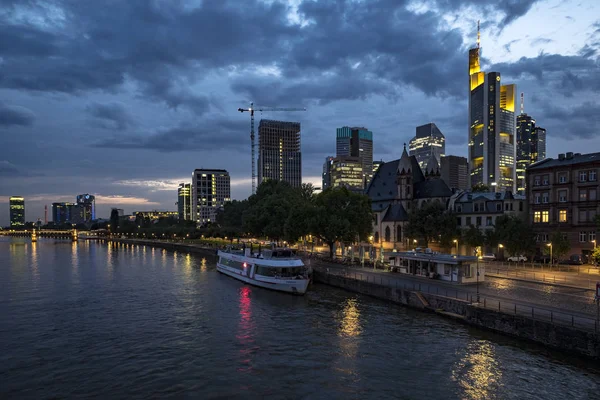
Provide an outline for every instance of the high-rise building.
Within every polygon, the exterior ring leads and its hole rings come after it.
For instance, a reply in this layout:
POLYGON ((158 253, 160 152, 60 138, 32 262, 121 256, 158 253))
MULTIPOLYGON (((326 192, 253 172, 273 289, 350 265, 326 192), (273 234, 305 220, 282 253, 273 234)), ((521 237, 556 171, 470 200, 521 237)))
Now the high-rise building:
POLYGON ((374 176, 380 166, 384 164, 384 161, 382 160, 380 161, 373 161, 373 174, 374 176))
POLYGON ((220 169, 195 169, 192 175, 191 197, 192 205, 191 213, 192 219, 196 221, 197 225, 203 225, 209 223, 215 223, 217 212, 224 207, 225 202, 231 201, 230 188, 230 175, 226 170, 220 169))
POLYGON ((83 213, 82 218, 84 222, 89 222, 96 219, 95 208, 95 196, 88 194, 81 194, 76 197, 76 202, 81 208, 83 213))
POLYGON ((477 47, 469 50, 469 103, 468 160, 471 185, 484 184, 490 186, 493 191, 510 190, 514 192, 516 187, 515 105, 516 85, 501 85, 501 74, 497 72, 484 73, 480 68, 480 57, 479 36, 478 32, 477 47))
POLYGON ((449 155, 441 157, 440 170, 442 180, 447 184, 449 188, 453 189, 466 190, 470 188, 469 184, 468 163, 466 158, 452 155, 449 155))
POLYGON ((522 111, 522 112, 517 118, 517 192, 524 195, 526 191, 526 168, 533 163, 540 161, 546 158, 546 129, 536 126, 536 120, 522 111))
POLYGON ((178 189, 178 199, 177 203, 179 220, 192 220, 191 213, 192 206, 191 195, 191 184, 180 183, 178 189))
POLYGON ((53 222, 56 224, 67 223, 76 224, 84 222, 84 208, 76 203, 64 202, 59 202, 57 203, 52 203, 52 210, 53 222))
POLYGON ((296 122, 288 122, 262 119, 259 124, 258 179, 258 185, 266 180, 274 180, 285 181, 294 187, 300 187, 302 182, 302 173, 300 127, 300 123, 296 122))
POLYGON ((409 141, 409 155, 414 155, 416 158, 423 172, 425 169, 426 165, 432 154, 436 159, 439 164, 441 159, 441 158, 445 153, 445 137, 439 129, 434 123, 430 123, 416 127, 416 135, 409 141))
POLYGON ((134 218, 148 219, 152 221, 158 220, 162 218, 179 219, 179 211, 164 211, 154 210, 152 211, 134 211, 132 214, 134 218))
POLYGON ((363 170, 363 187, 367 187, 373 176, 373 136, 372 132, 363 127, 346 127, 336 128, 336 157, 358 157, 361 162, 363 170))
POLYGON ((322 180, 322 189, 323 191, 330 187, 331 187, 331 166, 332 160, 335 158, 332 156, 328 156, 325 161, 323 165, 322 180))
POLYGON ((25 204, 24 197, 20 196, 11 196, 9 200, 10 214, 10 227, 14 229, 19 229, 24 227, 25 223, 25 204))
POLYGON ((337 157, 333 158, 330 169, 331 173, 331 187, 345 187, 351 190, 362 192, 364 189, 364 173, 362 160, 358 157, 337 157))

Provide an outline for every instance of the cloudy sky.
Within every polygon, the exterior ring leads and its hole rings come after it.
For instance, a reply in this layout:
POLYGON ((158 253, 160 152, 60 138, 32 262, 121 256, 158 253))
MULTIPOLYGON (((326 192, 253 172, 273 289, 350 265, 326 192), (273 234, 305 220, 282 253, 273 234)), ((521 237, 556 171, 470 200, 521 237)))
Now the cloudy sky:
POLYGON ((252 101, 263 106, 307 107, 307 113, 264 113, 264 117, 302 122, 303 180, 319 184, 323 158, 334 153, 335 127, 360 124, 374 131, 375 159, 391 160, 400 157, 403 143, 411 138, 417 125, 434 121, 447 137, 447 154, 467 155, 467 51, 476 41, 476 20, 481 20, 484 70, 501 72, 505 83, 515 82, 525 94, 525 110, 547 129, 549 157, 565 151, 583 152, 600 151, 600 57, 600 2, 589 0, 433 0, 427 1, 361 0, 1 0, 0 11, 0 225, 8 224, 8 196, 25 195, 27 221, 43 217, 43 205, 58 201, 73 201, 78 193, 96 193, 99 217, 108 217, 111 206, 123 207, 126 212, 145 209, 175 209, 177 183, 190 180, 193 168, 225 168, 231 172, 233 198, 244 199, 250 192, 249 116, 235 111, 252 101))

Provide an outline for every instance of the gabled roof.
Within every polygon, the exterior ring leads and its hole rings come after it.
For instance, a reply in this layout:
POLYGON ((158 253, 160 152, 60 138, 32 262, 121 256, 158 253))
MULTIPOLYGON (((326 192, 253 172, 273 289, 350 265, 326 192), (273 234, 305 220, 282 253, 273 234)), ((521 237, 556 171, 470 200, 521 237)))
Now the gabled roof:
POLYGON ((452 196, 452 191, 445 182, 441 179, 430 179, 420 182, 416 182, 414 186, 414 191, 413 198, 418 199, 428 198, 443 197, 448 197, 452 196))
POLYGON ((464 191, 457 196, 455 202, 470 202, 478 200, 490 200, 488 201, 497 200, 525 200, 525 196, 518 194, 514 194, 509 191, 501 192, 476 192, 464 191), (469 199, 469 195, 471 195, 471 199, 469 199))
POLYGON ((410 157, 407 152, 406 149, 406 144, 404 144, 404 148, 401 157, 399 161, 397 172, 400 174, 407 173, 413 171, 414 169, 411 164, 410 157))
POLYGON ((440 167, 437 159, 433 153, 431 153, 430 157, 428 160, 426 165, 425 170, 428 174, 433 174, 431 173, 437 174, 439 171, 440 167))
POLYGON ((402 204, 397 203, 395 204, 391 204, 388 208, 386 213, 381 222, 391 222, 404 221, 408 221, 408 214, 402 205, 402 204))
MULTIPOLYGON (((593 162, 600 162, 600 152, 595 153, 591 153, 585 154, 576 153, 570 158, 559 159, 549 158, 535 163, 530 165, 527 169, 528 170, 542 169, 552 167, 563 166, 567 166, 584 163, 593 162)), ((568 153, 569 155, 572 153, 568 153)))
POLYGON ((367 194, 370 198, 372 202, 396 199, 398 195, 397 190, 398 190, 396 181, 398 165, 400 160, 395 160, 390 162, 386 162, 379 167, 369 185, 367 189, 367 194))

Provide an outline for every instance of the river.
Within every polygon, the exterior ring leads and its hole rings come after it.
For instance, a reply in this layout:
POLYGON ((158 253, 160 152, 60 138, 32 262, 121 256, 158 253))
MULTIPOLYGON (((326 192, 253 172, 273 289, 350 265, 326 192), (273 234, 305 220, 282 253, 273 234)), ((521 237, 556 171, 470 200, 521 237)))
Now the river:
POLYGON ((24 239, 0 238, 0 398, 28 399, 51 398, 157 398, 388 399, 587 399, 600 398, 600 368, 587 361, 565 356, 528 343, 473 329, 450 320, 318 284, 313 285, 305 296, 297 297, 249 286, 216 272, 215 259, 135 245, 120 245, 40 239, 36 244, 24 239))

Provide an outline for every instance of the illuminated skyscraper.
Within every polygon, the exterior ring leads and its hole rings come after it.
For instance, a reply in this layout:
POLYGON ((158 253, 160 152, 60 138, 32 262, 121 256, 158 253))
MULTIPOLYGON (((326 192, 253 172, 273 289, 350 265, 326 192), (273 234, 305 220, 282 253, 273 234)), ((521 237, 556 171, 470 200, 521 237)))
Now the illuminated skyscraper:
POLYGON ((477 47, 469 50, 469 108, 468 153, 470 180, 470 185, 483 184, 489 185, 495 191, 509 190, 514 192, 516 187, 516 159, 515 132, 516 122, 515 118, 516 88, 515 84, 501 85, 501 74, 497 72, 484 73, 480 68, 479 31, 478 34, 477 47))
POLYGON ((517 192, 524 195, 526 191, 526 168, 533 163, 540 161, 546 158, 546 130, 540 127, 536 127, 536 120, 523 112, 517 117, 517 192))
POLYGON ((373 176, 373 136, 372 132, 363 127, 346 127, 336 128, 336 157, 358 157, 362 165, 363 173, 363 186, 366 188, 373 176))
POLYGON ((192 207, 191 194, 191 184, 180 183, 178 189, 178 199, 177 203, 178 207, 178 216, 180 221, 187 220, 191 220, 191 211, 192 207))
POLYGON ((364 188, 364 184, 363 165, 361 159, 358 157, 352 157, 346 156, 344 157, 335 157, 331 162, 330 172, 331 176, 331 187, 345 187, 353 191, 362 192, 364 188))
POLYGON ((13 196, 9 198, 10 214, 10 227, 13 229, 19 229, 24 227, 25 223, 25 202, 23 197, 19 196, 13 196))
POLYGON ((323 191, 330 187, 331 187, 331 166, 332 160, 335 158, 332 156, 328 156, 325 161, 323 165, 322 180, 322 189, 323 191))
POLYGON ((441 158, 445 153, 445 137, 439 129, 434 123, 429 123, 416 128, 416 135, 409 143, 409 155, 414 155, 418 162, 423 172, 429 159, 433 155, 436 159, 439 165, 441 158))
POLYGON ((197 225, 202 225, 215 222, 217 213, 224 206, 225 202, 231 201, 230 188, 230 177, 228 171, 221 169, 210 170, 204 169, 195 169, 192 175, 192 184, 191 188, 192 204, 192 219, 196 221, 197 225))
POLYGON ((288 122, 262 119, 259 124, 258 179, 259 186, 264 180, 274 180, 285 181, 294 187, 300 187, 302 182, 302 174, 300 128, 300 123, 296 122, 288 122))
POLYGON ((81 194, 76 197, 77 204, 81 207, 82 213, 82 217, 84 222, 89 222, 96 219, 95 210, 95 196, 88 194, 81 194))
POLYGON ((77 224, 86 222, 84 219, 84 206, 80 204, 67 202, 61 202, 59 203, 52 203, 52 208, 53 222, 56 224, 69 223, 73 224, 77 224))

